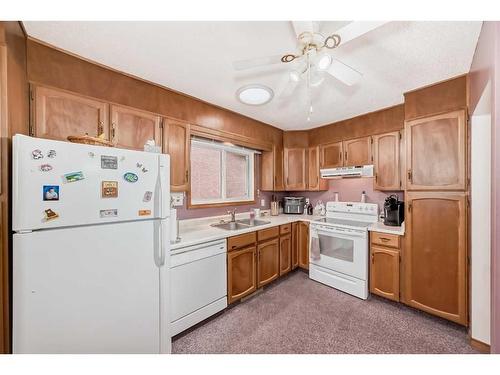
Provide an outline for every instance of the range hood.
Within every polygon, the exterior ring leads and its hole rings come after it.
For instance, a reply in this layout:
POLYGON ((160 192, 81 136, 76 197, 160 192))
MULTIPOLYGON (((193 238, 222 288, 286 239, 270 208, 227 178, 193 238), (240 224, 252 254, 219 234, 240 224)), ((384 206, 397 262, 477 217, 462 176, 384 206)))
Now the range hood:
POLYGON ((342 167, 327 169, 320 169, 321 178, 326 179, 330 178, 347 177, 373 177, 373 165, 366 165, 364 166, 360 166, 342 167))

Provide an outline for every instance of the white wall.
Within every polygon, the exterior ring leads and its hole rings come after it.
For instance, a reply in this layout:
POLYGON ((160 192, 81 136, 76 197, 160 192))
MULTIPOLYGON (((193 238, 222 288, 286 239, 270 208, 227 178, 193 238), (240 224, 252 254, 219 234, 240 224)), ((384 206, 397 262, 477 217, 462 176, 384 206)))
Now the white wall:
POLYGON ((490 296, 491 224, 491 113, 490 85, 488 84, 471 119, 471 337, 486 344, 490 344, 490 296))

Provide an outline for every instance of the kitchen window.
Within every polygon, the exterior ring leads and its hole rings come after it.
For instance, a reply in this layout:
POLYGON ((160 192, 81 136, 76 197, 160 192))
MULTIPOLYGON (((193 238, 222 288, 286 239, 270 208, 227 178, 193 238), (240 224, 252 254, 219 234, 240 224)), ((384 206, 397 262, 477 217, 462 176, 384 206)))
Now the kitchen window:
POLYGON ((212 205, 248 202, 254 202, 254 161, 257 151, 220 142, 194 138, 191 141, 191 205, 212 205))

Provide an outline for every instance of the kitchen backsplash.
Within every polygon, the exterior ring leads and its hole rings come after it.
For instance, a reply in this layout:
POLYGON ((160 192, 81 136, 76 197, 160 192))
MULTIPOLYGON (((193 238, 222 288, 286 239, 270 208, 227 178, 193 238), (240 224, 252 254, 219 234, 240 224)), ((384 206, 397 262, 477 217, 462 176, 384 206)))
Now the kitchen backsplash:
POLYGON ((383 208, 385 198, 391 194, 397 194, 400 200, 404 200, 404 194, 402 191, 394 192, 386 192, 378 191, 373 189, 373 177, 362 177, 360 178, 347 178, 333 179, 329 180, 329 188, 327 191, 315 192, 295 192, 288 194, 292 196, 303 196, 309 199, 314 207, 319 200, 325 202, 334 200, 334 193, 338 191, 339 197, 339 201, 345 201, 360 202, 363 190, 366 194, 366 203, 377 203, 379 206, 379 210, 383 208))
MULTIPOLYGON (((326 202, 334 199, 334 193, 339 192, 339 201, 349 201, 360 202, 362 190, 366 192, 366 201, 369 203, 377 203, 379 206, 379 210, 383 208, 384 201, 387 196, 391 194, 397 194, 400 200, 404 200, 404 195, 402 191, 396 192, 384 192, 373 190, 373 178, 369 177, 363 177, 361 178, 351 178, 333 179, 329 180, 329 190, 320 192, 302 192, 274 193, 280 199, 286 196, 303 196, 310 199, 313 206, 320 200, 326 202)), ((179 220, 222 215, 226 214, 228 210, 236 207, 238 212, 247 212, 254 208, 270 209, 271 196, 274 194, 270 192, 261 192, 257 200, 256 204, 250 205, 229 206, 223 207, 187 209, 186 204, 178 208, 177 213, 179 220), (261 199, 264 199, 265 205, 261 207, 261 199)))
MULTIPOLYGON (((223 215, 227 214, 227 211, 234 208, 237 208, 237 212, 247 212, 254 208, 269 209, 270 207, 270 203, 273 193, 269 192, 260 192, 260 196, 256 200, 256 204, 250 205, 242 205, 221 207, 205 208, 201 208, 187 209, 186 204, 181 207, 177 207, 177 215, 179 219, 190 219, 204 217, 216 216, 223 215), (265 206, 261 206, 261 201, 263 198, 265 202, 265 206)), ((283 193, 275 193, 280 200, 285 194, 283 193)))

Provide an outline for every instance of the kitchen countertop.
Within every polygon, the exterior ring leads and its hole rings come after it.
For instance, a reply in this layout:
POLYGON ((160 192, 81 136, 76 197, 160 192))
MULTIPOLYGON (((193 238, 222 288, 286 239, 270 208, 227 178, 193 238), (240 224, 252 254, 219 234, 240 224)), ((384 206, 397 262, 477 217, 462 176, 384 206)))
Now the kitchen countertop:
MULTIPOLYGON (((210 226, 210 224, 217 223, 222 219, 227 220, 228 215, 185 220, 181 220, 179 224, 179 234, 181 241, 171 245, 171 251, 189 246, 211 241, 223 239, 238 235, 289 223, 300 221, 309 222, 323 218, 319 216, 310 215, 288 215, 282 214, 277 216, 266 215, 258 218, 260 220, 270 221, 269 224, 255 226, 237 230, 227 230, 210 226)), ((371 225, 367 230, 400 235, 404 235, 404 226, 398 227, 385 226, 382 222, 378 222, 371 225)), ((241 213, 236 215, 236 220, 249 218, 249 213, 241 213)))
POLYGON ((404 221, 401 226, 388 226, 383 223, 383 221, 378 221, 380 222, 373 223, 368 229, 369 231, 373 231, 382 233, 393 234, 403 236, 405 232, 405 226, 404 221))

